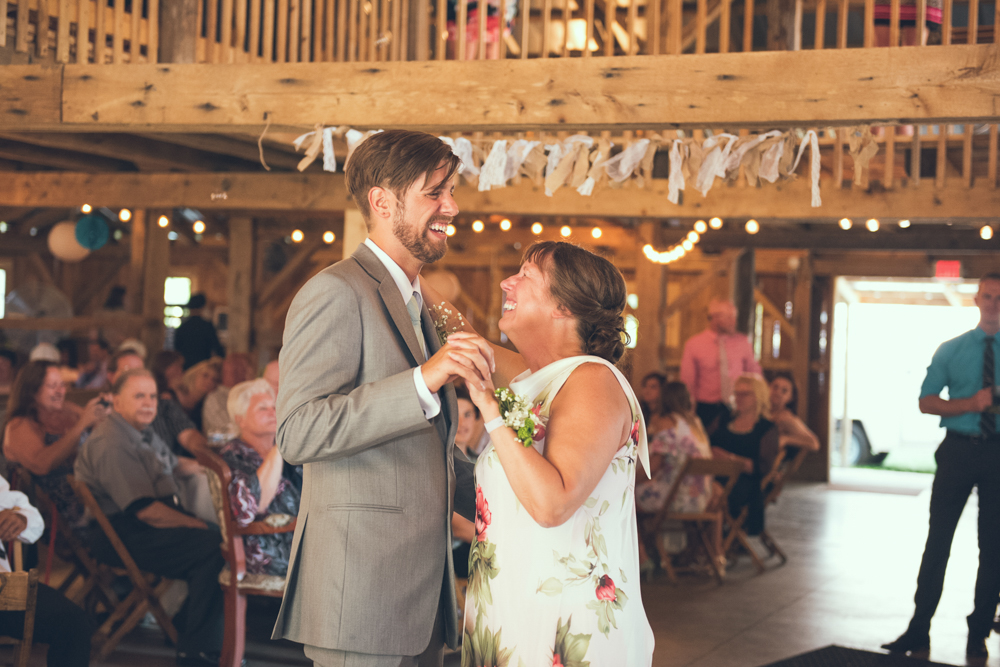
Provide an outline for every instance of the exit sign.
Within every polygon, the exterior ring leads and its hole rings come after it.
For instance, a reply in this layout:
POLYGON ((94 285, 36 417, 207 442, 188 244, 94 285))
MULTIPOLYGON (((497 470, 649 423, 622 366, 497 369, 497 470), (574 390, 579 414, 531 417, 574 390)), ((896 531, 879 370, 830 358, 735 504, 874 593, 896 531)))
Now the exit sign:
POLYGON ((958 260, 939 260, 935 262, 935 279, 952 280, 961 279, 961 262, 958 260))

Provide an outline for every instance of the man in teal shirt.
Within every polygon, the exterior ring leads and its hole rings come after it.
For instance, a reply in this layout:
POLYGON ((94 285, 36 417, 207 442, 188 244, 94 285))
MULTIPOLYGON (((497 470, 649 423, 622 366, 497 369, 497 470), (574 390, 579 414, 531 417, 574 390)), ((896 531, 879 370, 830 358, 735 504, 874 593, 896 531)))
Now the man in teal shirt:
POLYGON ((914 615, 905 634, 882 647, 892 652, 927 656, 930 624, 940 598, 952 541, 957 524, 973 487, 978 489, 979 514, 978 521, 980 556, 973 612, 967 618, 969 631, 967 657, 986 659, 986 644, 1000 593, 1000 432, 1000 422, 994 408, 994 387, 1000 384, 995 361, 1000 353, 1000 273, 990 273, 981 278, 975 302, 981 313, 978 327, 942 344, 934 354, 921 389, 919 404, 922 413, 940 416, 947 433, 936 453, 937 468, 932 489, 928 535, 918 576, 914 615), (946 386, 949 399, 939 396, 946 386))

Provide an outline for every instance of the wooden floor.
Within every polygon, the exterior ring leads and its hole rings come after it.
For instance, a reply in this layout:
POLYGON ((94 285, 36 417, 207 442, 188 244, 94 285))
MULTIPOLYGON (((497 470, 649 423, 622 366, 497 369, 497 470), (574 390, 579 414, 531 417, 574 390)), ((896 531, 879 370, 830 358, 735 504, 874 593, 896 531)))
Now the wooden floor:
MULTIPOLYGON (((756 575, 745 557, 730 570, 728 581, 720 587, 707 579, 683 576, 679 585, 672 586, 662 574, 644 586, 643 601, 656 637, 654 667, 755 667, 833 643, 872 650, 903 632, 911 612, 915 578, 925 537, 928 500, 927 476, 876 478, 861 472, 836 478, 832 485, 795 485, 788 488, 779 505, 768 514, 769 528, 791 557, 787 565, 779 567, 774 562, 764 575, 756 575)), ((976 567, 975 528, 976 509, 974 496, 964 514, 955 540, 943 598, 932 628, 932 660, 964 666, 965 617, 971 610, 976 567)), ((277 608, 273 601, 261 600, 250 609, 247 652, 248 666, 309 664, 298 646, 266 640, 277 608)), ((158 667, 173 665, 173 650, 165 645, 158 629, 139 629, 127 638, 103 665, 138 665, 158 667)), ((995 637, 991 638, 989 667, 1000 667, 1000 647, 995 637)), ((37 647, 32 664, 44 665, 44 648, 37 647)), ((446 658, 446 665, 459 665, 457 654, 446 658)))

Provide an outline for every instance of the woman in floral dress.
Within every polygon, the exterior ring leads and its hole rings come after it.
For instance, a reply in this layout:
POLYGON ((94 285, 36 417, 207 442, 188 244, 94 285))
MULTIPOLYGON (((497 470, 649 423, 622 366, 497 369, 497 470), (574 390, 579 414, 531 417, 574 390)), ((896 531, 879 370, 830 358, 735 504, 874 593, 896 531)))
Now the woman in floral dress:
POLYGON ((480 351, 476 340, 464 333, 453 334, 448 340, 471 365, 479 362, 481 352, 495 361, 494 381, 527 401, 519 433, 497 420, 501 412, 491 386, 468 387, 486 422, 492 439, 476 465, 477 501, 476 538, 471 549, 462 666, 649 667, 654 643, 640 597, 634 490, 637 460, 648 468, 645 429, 636 397, 614 364, 624 354, 625 283, 619 271, 608 261, 568 243, 544 242, 528 248, 520 272, 500 283, 506 298, 500 328, 518 348, 519 356, 501 348, 480 351))

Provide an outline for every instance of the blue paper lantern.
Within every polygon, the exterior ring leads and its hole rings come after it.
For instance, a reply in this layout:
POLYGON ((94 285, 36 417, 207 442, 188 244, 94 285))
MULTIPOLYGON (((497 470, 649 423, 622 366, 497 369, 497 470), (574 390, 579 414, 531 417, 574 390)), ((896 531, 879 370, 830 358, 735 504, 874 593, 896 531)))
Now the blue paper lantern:
POLYGON ((75 229, 75 235, 78 242, 82 246, 92 251, 101 248, 107 243, 109 236, 109 229, 107 224, 102 217, 95 215, 86 215, 77 221, 75 229))

